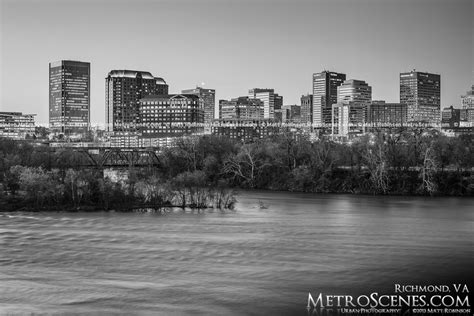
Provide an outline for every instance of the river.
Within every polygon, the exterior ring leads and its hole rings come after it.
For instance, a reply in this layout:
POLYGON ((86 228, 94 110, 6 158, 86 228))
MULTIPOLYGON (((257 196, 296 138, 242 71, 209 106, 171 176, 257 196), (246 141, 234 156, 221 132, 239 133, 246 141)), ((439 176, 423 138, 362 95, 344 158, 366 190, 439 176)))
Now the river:
POLYGON ((134 213, 0 213, 0 314, 29 314, 34 313, 57 314, 116 315, 306 315, 308 293, 349 294, 379 292, 393 293, 394 284, 437 284, 466 283, 472 271, 474 252, 474 199, 461 198, 385 197, 341 195, 323 195, 277 192, 240 192, 235 211, 174 211, 166 214, 134 213))

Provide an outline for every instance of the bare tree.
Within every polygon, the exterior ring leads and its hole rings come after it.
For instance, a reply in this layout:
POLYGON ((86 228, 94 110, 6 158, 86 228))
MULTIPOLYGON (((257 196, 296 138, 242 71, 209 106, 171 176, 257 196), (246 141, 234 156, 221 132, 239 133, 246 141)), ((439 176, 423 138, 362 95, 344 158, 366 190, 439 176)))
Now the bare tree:
POLYGON ((389 185, 388 168, 386 159, 384 151, 381 145, 375 145, 377 146, 367 148, 364 155, 365 163, 369 171, 370 175, 370 180, 373 186, 376 193, 380 192, 384 194, 388 193, 389 185))
POLYGON ((223 172, 234 176, 234 178, 239 178, 247 182, 250 187, 254 188, 256 183, 255 182, 258 175, 264 167, 271 165, 267 162, 266 162, 260 154, 260 149, 258 143, 253 143, 251 144, 244 144, 238 153, 234 155, 230 155, 224 162, 223 172))
POLYGON ((434 176, 438 168, 438 163, 436 159, 435 153, 431 145, 424 150, 423 159, 423 165, 421 169, 421 174, 422 182, 421 189, 428 194, 432 195, 436 192, 437 188, 436 182, 434 180, 434 176))

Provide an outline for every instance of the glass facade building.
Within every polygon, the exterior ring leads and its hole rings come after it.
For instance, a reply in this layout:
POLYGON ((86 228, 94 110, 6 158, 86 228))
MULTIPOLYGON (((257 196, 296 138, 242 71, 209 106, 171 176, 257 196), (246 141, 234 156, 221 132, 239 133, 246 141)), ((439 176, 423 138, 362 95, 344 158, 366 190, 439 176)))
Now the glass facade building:
POLYGON ((413 70, 413 71, 400 74, 400 103, 407 104, 407 114, 409 123, 421 123, 438 124, 440 121, 440 75, 424 72, 420 72, 413 70))
POLYGON ((90 63, 77 61, 61 60, 63 61, 54 62, 49 64, 49 121, 50 127, 53 132, 61 133, 67 135, 83 134, 88 130, 90 123, 90 63))
POLYGON ((312 83, 313 91, 312 124, 317 128, 323 126, 323 124, 331 124, 332 103, 333 104, 337 103, 337 89, 346 79, 346 75, 342 73, 324 71, 320 73, 314 73, 312 83))
POLYGON ((149 72, 130 70, 112 70, 105 79, 106 81, 106 111, 105 115, 106 119, 106 130, 110 132, 132 132, 138 130, 137 125, 140 121, 139 112, 140 99, 150 95, 168 95, 168 86, 162 78, 155 77, 149 72))

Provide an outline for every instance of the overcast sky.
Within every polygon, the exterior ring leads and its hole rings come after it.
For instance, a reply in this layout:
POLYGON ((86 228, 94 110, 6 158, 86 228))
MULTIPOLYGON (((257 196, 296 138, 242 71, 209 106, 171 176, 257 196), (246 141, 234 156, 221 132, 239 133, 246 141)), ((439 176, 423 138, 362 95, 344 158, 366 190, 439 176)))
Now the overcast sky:
POLYGON ((149 71, 155 76, 164 77, 172 94, 205 82, 204 87, 216 89, 216 100, 246 95, 249 87, 271 88, 284 97, 284 104, 299 104, 301 95, 310 92, 312 73, 326 69, 346 73, 348 78, 365 80, 372 86, 373 98, 394 102, 399 101, 399 73, 413 69, 441 74, 441 106, 460 105, 460 98, 474 82, 474 59, 473 0, 255 0, 132 0, 128 1, 106 0, 0 0, 1 19, 0 34, 1 55, 0 110, 36 113, 38 123, 48 122, 48 62, 65 59, 91 62, 91 123, 103 123, 105 108, 105 77, 111 69, 128 69, 149 71))

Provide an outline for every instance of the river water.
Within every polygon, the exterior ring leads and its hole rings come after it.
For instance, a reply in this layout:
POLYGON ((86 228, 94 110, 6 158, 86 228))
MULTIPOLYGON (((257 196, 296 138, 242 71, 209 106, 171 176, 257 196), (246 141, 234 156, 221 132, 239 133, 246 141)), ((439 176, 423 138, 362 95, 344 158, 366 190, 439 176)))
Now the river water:
POLYGON ((308 293, 349 294, 380 292, 393 293, 394 284, 445 284, 470 282, 474 253, 474 199, 453 198, 385 197, 338 195, 320 195, 274 192, 239 192, 236 210, 232 211, 197 212, 179 211, 163 214, 109 213, 0 213, 0 314, 41 314, 130 315, 305 315, 308 293))

